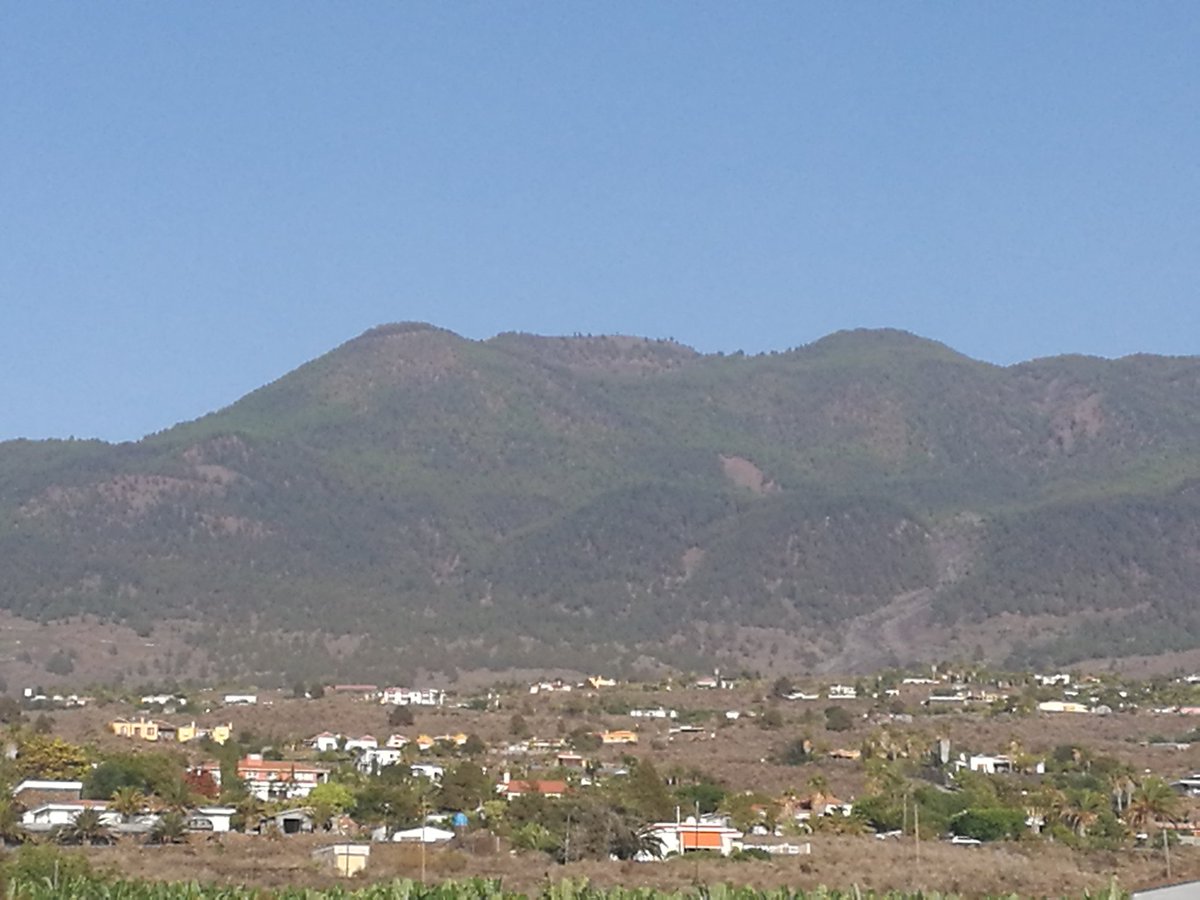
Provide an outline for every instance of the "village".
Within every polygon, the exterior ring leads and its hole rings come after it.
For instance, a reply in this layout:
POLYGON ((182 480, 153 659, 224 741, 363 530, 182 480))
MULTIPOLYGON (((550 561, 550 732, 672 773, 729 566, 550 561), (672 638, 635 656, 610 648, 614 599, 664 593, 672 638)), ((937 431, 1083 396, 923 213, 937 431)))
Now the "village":
POLYGON ((822 859, 858 845, 874 856, 914 852, 977 855, 990 851, 1064 854, 1085 872, 1095 853, 1105 852, 1134 879, 1159 877, 1170 852, 1176 873, 1200 868, 1200 755, 1200 678, 1191 675, 1142 681, 1081 673, 997 674, 950 666, 919 672, 891 672, 867 679, 757 678, 719 673, 636 683, 596 674, 465 686, 294 685, 291 689, 200 689, 175 686, 121 694, 104 688, 59 694, 32 687, 4 710, 8 731, 3 769, 11 797, 0 813, 6 843, 50 842, 117 857, 117 848, 215 847, 223 841, 272 841, 272 854, 304 856, 322 872, 369 877, 416 847, 422 872, 455 860, 471 873, 522 858, 560 866, 612 863, 668 867, 672 860, 758 862, 776 872, 821 872, 822 859))

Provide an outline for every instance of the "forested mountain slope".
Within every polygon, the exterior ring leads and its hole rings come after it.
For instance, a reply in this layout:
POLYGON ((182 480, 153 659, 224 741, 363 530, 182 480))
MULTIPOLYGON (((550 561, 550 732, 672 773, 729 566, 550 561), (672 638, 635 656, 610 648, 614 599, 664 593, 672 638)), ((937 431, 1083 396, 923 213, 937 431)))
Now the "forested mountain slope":
POLYGON ((376 328, 220 411, 130 444, 14 441, 0 445, 0 605, 25 618, 54 619, 86 613, 147 629, 166 619, 190 623, 191 641, 235 669, 296 674, 476 667, 734 663, 762 668, 859 667, 956 654, 1034 660, 1155 652, 1200 645, 1200 617, 1190 593, 1200 577, 1200 359, 1058 357, 1004 368, 977 362, 936 343, 895 331, 842 332, 798 349, 752 357, 704 355, 674 343, 623 337, 548 338, 508 333, 480 343, 423 324, 376 328))

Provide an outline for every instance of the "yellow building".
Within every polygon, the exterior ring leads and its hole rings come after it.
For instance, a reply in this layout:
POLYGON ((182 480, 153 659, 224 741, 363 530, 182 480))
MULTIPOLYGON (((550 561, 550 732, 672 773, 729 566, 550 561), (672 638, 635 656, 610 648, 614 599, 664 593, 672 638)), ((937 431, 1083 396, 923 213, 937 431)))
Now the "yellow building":
POLYGON ((371 849, 369 844, 356 844, 344 843, 321 848, 312 852, 312 858, 325 865, 331 867, 340 875, 344 877, 351 877, 366 869, 371 849))
POLYGON ((176 731, 176 738, 178 742, 184 743, 207 737, 215 743, 223 745, 230 739, 232 731, 232 724, 217 725, 210 728, 199 727, 194 721, 189 724, 179 726, 176 731))
POLYGON ((223 745, 231 739, 233 725, 231 724, 214 725, 209 731, 209 738, 215 743, 219 745, 223 745))
POLYGON ((157 741, 159 736, 157 723, 151 720, 141 718, 134 720, 119 718, 109 723, 109 727, 116 736, 149 741, 157 741))
POLYGON ((632 731, 626 730, 614 730, 612 731, 602 732, 600 736, 603 744, 634 744, 638 743, 638 735, 632 731))
POLYGON ((415 739, 415 743, 419 750, 424 751, 431 749, 435 744, 436 742, 434 738, 426 734, 421 734, 415 739))

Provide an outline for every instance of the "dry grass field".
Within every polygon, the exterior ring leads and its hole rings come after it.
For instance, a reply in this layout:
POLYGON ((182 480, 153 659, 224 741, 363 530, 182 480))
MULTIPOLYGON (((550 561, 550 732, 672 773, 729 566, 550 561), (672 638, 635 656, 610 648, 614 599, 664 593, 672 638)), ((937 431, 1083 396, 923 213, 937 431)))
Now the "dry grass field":
MULTIPOLYGON (((549 880, 584 877, 598 885, 647 886, 678 889, 695 884, 726 882, 762 888, 781 886, 811 888, 820 885, 861 888, 954 891, 970 896, 1011 892, 1030 897, 1077 895, 1085 889, 1105 888, 1113 876, 1127 890, 1166 882, 1163 854, 1141 851, 1079 853, 1060 846, 1026 843, 971 847, 925 842, 918 851, 911 842, 881 841, 871 837, 817 836, 812 841, 812 855, 767 861, 734 862, 725 860, 684 858, 652 863, 584 862, 561 866, 538 854, 492 853, 459 849, 428 851, 424 867, 427 881, 478 876, 500 879, 510 889, 532 890, 549 880)), ((214 840, 195 839, 190 845, 156 847, 122 844, 83 850, 95 865, 123 876, 172 881, 185 880, 275 888, 290 885, 328 887, 339 880, 310 860, 312 850, 330 842, 329 838, 298 836, 267 840, 233 834, 214 840)), ((421 876, 420 849, 409 845, 373 845, 367 880, 421 876)), ((1200 878, 1200 850, 1180 847, 1171 854, 1173 879, 1200 878)))

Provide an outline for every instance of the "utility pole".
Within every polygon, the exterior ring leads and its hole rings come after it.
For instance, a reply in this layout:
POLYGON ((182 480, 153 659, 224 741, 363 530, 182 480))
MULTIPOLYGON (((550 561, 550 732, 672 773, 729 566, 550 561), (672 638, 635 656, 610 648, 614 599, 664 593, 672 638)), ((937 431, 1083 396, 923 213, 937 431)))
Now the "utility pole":
POLYGON ((915 856, 918 866, 920 862, 920 847, 919 824, 919 805, 914 803, 914 826, 915 848, 915 856))
POLYGON ((1162 832, 1164 852, 1166 864, 1166 876, 1169 880, 1171 877, 1171 863, 1167 830, 1163 828, 1162 832))
POLYGON ((564 846, 564 865, 570 862, 571 821, 571 812, 568 810, 566 822, 566 832, 564 846))
POLYGON ((422 793, 419 808, 421 817, 420 850, 420 880, 423 885, 426 879, 426 836, 427 822, 426 801, 424 793, 422 793))

